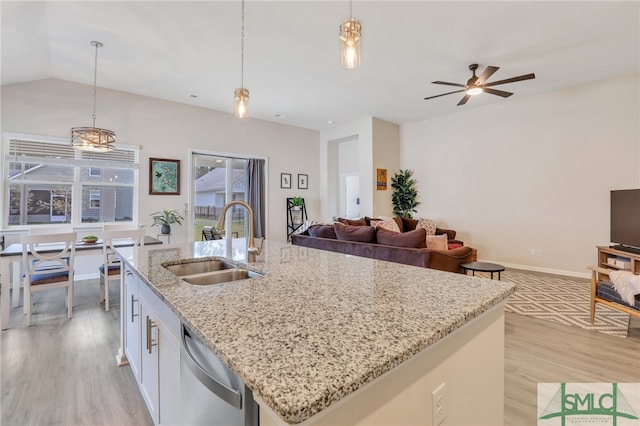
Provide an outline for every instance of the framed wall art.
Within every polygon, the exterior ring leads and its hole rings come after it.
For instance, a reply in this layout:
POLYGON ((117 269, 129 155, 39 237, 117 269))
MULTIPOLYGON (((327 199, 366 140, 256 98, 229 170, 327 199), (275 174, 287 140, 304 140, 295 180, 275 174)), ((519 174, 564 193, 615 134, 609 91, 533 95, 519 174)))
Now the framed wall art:
POLYGON ((180 195, 180 160, 163 159, 155 158, 149 158, 149 195, 180 195))
POLYGON ((308 189, 308 175, 306 174, 298 174, 298 189, 308 189))
POLYGON ((291 189, 291 174, 289 173, 281 173, 281 186, 279 187, 286 189, 291 189))

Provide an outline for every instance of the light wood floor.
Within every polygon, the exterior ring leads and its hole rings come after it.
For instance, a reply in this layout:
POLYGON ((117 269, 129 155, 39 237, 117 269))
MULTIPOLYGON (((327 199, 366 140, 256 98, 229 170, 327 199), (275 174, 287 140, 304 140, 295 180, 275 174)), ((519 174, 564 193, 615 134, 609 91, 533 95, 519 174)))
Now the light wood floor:
MULTIPOLYGON (((13 309, 11 313, 11 329, 1 334, 1 385, 0 424, 4 426, 15 425, 153 425, 129 367, 118 368, 115 364, 115 354, 119 344, 118 308, 106 313, 98 302, 97 280, 76 282, 76 300, 73 319, 67 321, 63 290, 36 294, 32 327, 25 327, 21 309, 13 309)), ((536 391, 538 382, 640 382, 640 321, 632 322, 629 337, 625 339, 514 314, 506 313, 505 379, 505 425, 536 425, 536 391)), ((116 292, 111 294, 112 300, 119 300, 116 292)))

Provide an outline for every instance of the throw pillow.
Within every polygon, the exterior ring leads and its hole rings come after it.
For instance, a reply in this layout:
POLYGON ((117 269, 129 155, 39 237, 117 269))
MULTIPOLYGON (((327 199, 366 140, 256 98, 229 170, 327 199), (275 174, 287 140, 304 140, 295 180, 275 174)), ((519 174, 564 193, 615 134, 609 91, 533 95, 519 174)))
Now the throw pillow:
POLYGON ((400 230, 396 222, 393 218, 385 217, 380 217, 379 220, 373 221, 371 222, 371 226, 375 228, 382 228, 391 231, 400 233, 400 230))
POLYGON ((337 237, 334 228, 333 224, 329 224, 327 225, 314 225, 308 228, 308 232, 310 236, 314 237, 325 238, 336 239, 337 237))
POLYGON ((375 243, 375 228, 368 226, 360 226, 346 225, 342 223, 338 222, 334 224, 334 230, 338 239, 342 240, 369 243, 375 243))
POLYGON ((378 244, 388 245, 392 246, 412 248, 426 248, 426 231, 423 229, 419 229, 403 233, 391 231, 384 228, 378 227, 376 230, 376 236, 378 244))
POLYGON ((367 226, 371 226, 371 222, 374 221, 372 222, 383 220, 378 218, 373 218, 366 216, 364 218, 367 225, 367 226))
POLYGON ((416 229, 420 228, 424 228, 425 229, 428 236, 431 235, 435 235, 436 233, 436 226, 434 221, 430 219, 419 219, 416 225, 416 229))
POLYGON ((363 218, 354 219, 340 218, 339 216, 338 220, 339 222, 347 225, 356 226, 367 226, 366 220, 363 218))
POLYGON ((426 235, 426 245, 428 249, 435 250, 448 250, 448 239, 446 233, 441 235, 426 235))
POLYGON ((401 220, 403 224, 403 228, 404 232, 408 231, 415 230, 418 222, 418 220, 405 217, 401 217, 400 220, 401 220))

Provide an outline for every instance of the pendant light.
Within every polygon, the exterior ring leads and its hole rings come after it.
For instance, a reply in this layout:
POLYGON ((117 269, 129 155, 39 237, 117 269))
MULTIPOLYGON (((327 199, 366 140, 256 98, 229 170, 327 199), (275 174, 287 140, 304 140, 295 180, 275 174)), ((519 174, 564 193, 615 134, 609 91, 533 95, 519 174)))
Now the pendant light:
POLYGON ((96 40, 89 43, 95 47, 94 73, 93 108, 93 127, 75 127, 71 129, 71 146, 75 149, 84 151, 101 152, 107 152, 115 149, 115 132, 105 129, 95 128, 96 112, 96 98, 97 76, 97 63, 98 49, 104 45, 96 40))
POLYGON ((360 49, 361 29, 361 25, 358 20, 353 18, 352 9, 352 0, 350 0, 350 18, 342 23, 340 27, 341 53, 341 63, 342 67, 349 69, 357 68, 360 64, 360 49))
POLYGON ((241 25, 241 87, 235 89, 234 94, 235 102, 235 116, 239 118, 244 118, 248 116, 249 90, 244 87, 243 80, 244 56, 244 0, 242 0, 241 25))

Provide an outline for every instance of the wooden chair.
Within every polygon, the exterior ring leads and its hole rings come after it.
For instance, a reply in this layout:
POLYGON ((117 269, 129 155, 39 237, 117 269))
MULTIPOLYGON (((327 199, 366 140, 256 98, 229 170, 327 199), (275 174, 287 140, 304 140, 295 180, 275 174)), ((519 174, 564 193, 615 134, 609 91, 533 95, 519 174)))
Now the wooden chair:
POLYGON ((74 280, 73 282, 75 252, 77 233, 73 233, 32 235, 23 235, 21 239, 23 254, 23 267, 25 271, 24 292, 24 306, 27 317, 27 325, 31 326, 31 319, 32 307, 31 296, 33 292, 57 288, 66 288, 67 297, 66 302, 68 313, 68 319, 72 318, 74 280))
POLYGON ((640 318, 640 301, 636 296, 636 302, 634 306, 630 306, 623 301, 621 297, 613 288, 608 277, 609 270, 605 268, 594 266, 587 267, 592 271, 591 286, 590 315, 591 324, 595 321, 595 304, 599 303, 609 307, 628 314, 632 316, 640 318), (607 275, 606 278, 599 275, 607 275))
POLYGON ((121 262, 115 248, 116 241, 129 240, 133 246, 144 245, 145 230, 141 229, 120 229, 122 230, 105 231, 102 236, 103 244, 103 264, 99 267, 100 275, 100 295, 99 302, 105 304, 105 311, 109 311, 110 307, 109 296, 109 282, 113 280, 120 279, 121 262))

